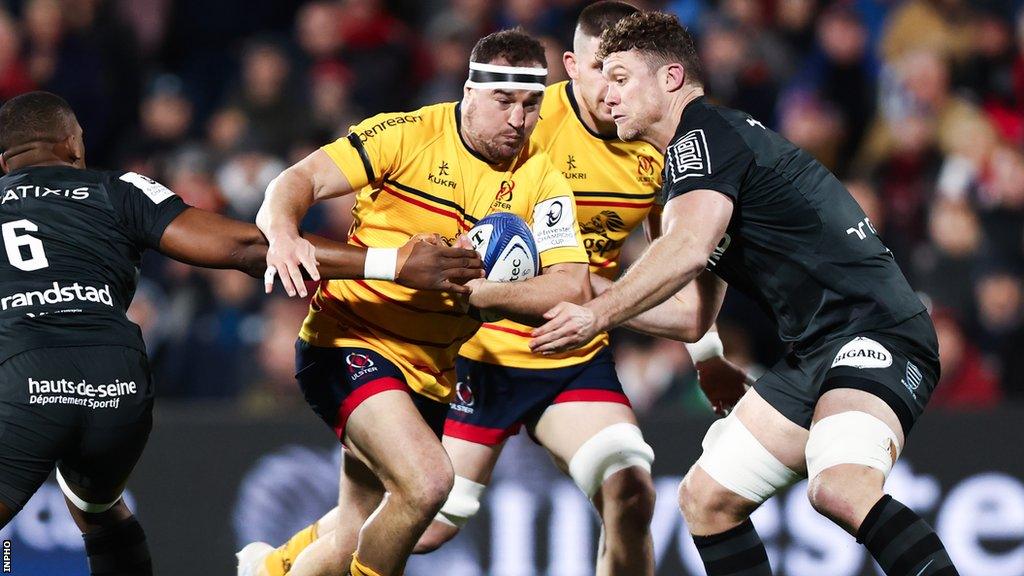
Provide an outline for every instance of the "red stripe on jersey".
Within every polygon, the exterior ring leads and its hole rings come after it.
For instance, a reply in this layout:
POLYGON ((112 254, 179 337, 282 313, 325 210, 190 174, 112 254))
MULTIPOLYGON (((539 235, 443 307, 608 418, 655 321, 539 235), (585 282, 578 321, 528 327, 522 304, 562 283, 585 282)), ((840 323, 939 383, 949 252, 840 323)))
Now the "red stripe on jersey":
POLYGON ((367 247, 369 246, 365 243, 354 234, 352 234, 348 239, 357 245, 363 247, 367 247))
POLYGON ((615 260, 606 260, 608 261, 598 263, 591 261, 590 265, 600 268, 605 268, 610 267, 616 264, 618 262, 615 260))
POLYGON ((344 399, 338 409, 337 420, 334 430, 340 440, 343 440, 345 426, 351 414, 359 405, 372 396, 388 390, 399 390, 408 391, 408 388, 404 382, 394 377, 385 377, 371 381, 358 387, 344 399))
POLYGON ((435 213, 441 215, 454 219, 458 222, 461 228, 468 229, 467 225, 461 215, 457 213, 439 208, 405 195, 387 186, 382 186, 382 189, 394 196, 406 202, 435 213))
POLYGON ((438 311, 422 308, 403 302, 394 299, 376 290, 364 281, 365 280, 357 279, 354 282, 388 303, 393 304, 401 308, 421 313, 438 314, 450 316, 461 317, 466 315, 462 313, 453 311, 438 311))
POLYGON ((446 420, 443 435, 483 445, 492 446, 499 444, 508 438, 518 433, 521 426, 522 425, 518 423, 506 429, 484 427, 449 419, 446 420))
POLYGON ((630 407, 631 405, 628 399, 622 392, 607 390, 591 389, 581 389, 577 390, 571 390, 563 392, 556 396, 552 403, 581 402, 599 402, 623 404, 630 407))
POLYGON ((489 323, 485 323, 480 327, 484 328, 504 332, 515 335, 527 338, 533 338, 533 335, 531 333, 502 326, 494 324, 489 323))
POLYGON ((579 206, 619 207, 643 209, 642 208, 650 208, 654 203, 654 201, 643 203, 612 202, 600 201, 592 201, 578 200, 577 198, 576 203, 579 206))

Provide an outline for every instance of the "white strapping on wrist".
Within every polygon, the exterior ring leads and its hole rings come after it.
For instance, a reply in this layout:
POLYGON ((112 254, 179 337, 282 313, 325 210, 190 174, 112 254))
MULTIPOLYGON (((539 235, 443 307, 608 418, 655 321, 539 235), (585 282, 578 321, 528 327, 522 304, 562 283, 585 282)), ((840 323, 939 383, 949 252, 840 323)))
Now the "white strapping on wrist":
POLYGON ((724 357, 724 346, 717 331, 708 331, 701 339, 694 343, 683 343, 689 353, 694 364, 718 357, 724 357))
POLYGON ((367 248, 364 267, 364 279, 393 281, 395 279, 397 270, 398 248, 367 248))

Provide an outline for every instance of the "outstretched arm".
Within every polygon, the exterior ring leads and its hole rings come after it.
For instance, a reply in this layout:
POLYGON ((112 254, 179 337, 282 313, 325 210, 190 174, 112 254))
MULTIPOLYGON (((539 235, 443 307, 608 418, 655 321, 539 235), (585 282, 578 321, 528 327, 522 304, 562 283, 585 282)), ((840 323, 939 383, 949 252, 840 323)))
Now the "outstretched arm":
MULTIPOLYGON (((263 277, 268 281, 267 292, 272 288, 273 278, 264 274, 267 266, 268 242, 256 226, 196 208, 188 208, 171 222, 161 236, 159 248, 162 253, 183 262, 204 267, 237 269, 255 277, 263 277)), ((437 237, 422 235, 412 239, 399 250, 396 282, 414 288, 440 290, 468 293, 469 289, 464 283, 483 274, 479 255, 472 250, 444 246, 437 237)), ((301 237, 314 248, 320 274, 329 279, 363 278, 367 249, 330 240, 315 235, 307 234, 301 237)))
POLYGON ((583 306, 562 303, 545 314, 548 323, 535 330, 531 346, 535 352, 552 353, 575 348, 590 340, 595 334, 621 324, 666 300, 696 278, 704 268, 709 256, 725 233, 734 208, 730 198, 713 190, 696 190, 674 198, 664 207, 664 235, 654 241, 641 257, 611 289, 583 306))
MULTIPOLYGON (((624 322, 622 326, 631 330, 653 336, 690 343, 697 342, 708 332, 714 328, 714 322, 721 307, 727 285, 715 275, 705 271, 692 282, 660 304, 624 322)), ((613 287, 614 282, 605 278, 591 274, 591 283, 596 297, 613 287)))
MULTIPOLYGON (((712 273, 705 271, 692 282, 660 304, 624 322, 622 326, 635 331, 658 337, 683 341, 693 361, 698 374, 699 385, 718 416, 727 415, 754 381, 745 370, 725 358, 723 345, 714 322, 722 305, 727 284, 712 273)), ((595 295, 603 294, 615 283, 599 276, 591 275, 595 295)))
POLYGON ((256 219, 256 224, 270 242, 266 257, 266 268, 280 275, 281 281, 289 295, 306 295, 303 279, 303 271, 314 280, 319 280, 315 246, 299 234, 299 223, 314 203, 325 199, 344 195, 352 192, 352 187, 346 177, 325 151, 318 149, 299 162, 288 168, 270 183, 256 219))

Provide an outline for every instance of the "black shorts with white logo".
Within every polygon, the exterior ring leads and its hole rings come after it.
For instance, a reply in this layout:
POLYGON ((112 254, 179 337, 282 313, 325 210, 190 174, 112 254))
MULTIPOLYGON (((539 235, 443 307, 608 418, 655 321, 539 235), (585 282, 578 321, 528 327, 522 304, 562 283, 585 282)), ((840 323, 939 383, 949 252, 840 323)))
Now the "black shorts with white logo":
POLYGON ((899 419, 905 436, 920 416, 932 393, 940 375, 937 338, 928 312, 922 312, 893 327, 831 340, 810 350, 790 353, 757 380, 755 389, 768 403, 794 423, 809 429, 818 399, 829 390, 844 388, 863 390, 878 397, 891 407, 899 419))
POLYGON ((20 353, 0 364, 0 501, 16 511, 21 509, 57 465, 68 483, 96 494, 109 494, 111 500, 123 486, 141 454, 149 435, 152 423, 153 388, 146 354, 133 348, 114 346, 84 346, 35 349, 20 353))

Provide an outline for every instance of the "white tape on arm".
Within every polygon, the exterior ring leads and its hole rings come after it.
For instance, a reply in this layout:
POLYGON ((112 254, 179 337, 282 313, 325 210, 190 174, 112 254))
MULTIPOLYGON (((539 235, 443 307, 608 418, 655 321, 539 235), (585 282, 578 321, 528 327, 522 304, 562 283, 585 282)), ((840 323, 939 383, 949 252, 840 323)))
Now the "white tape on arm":
POLYGON ((367 248, 364 266, 364 278, 374 280, 384 280, 393 281, 396 277, 398 253, 398 248, 367 248))
POLYGON ((113 502, 100 504, 95 504, 87 502, 81 498, 72 491, 60 472, 59 468, 56 469, 56 479, 63 493, 72 504, 80 510, 87 513, 100 513, 111 509, 121 498, 120 494, 113 502))
POLYGON ((683 343, 689 353, 694 364, 705 361, 710 359, 724 356, 724 346, 717 331, 708 331, 701 339, 694 343, 683 343))

